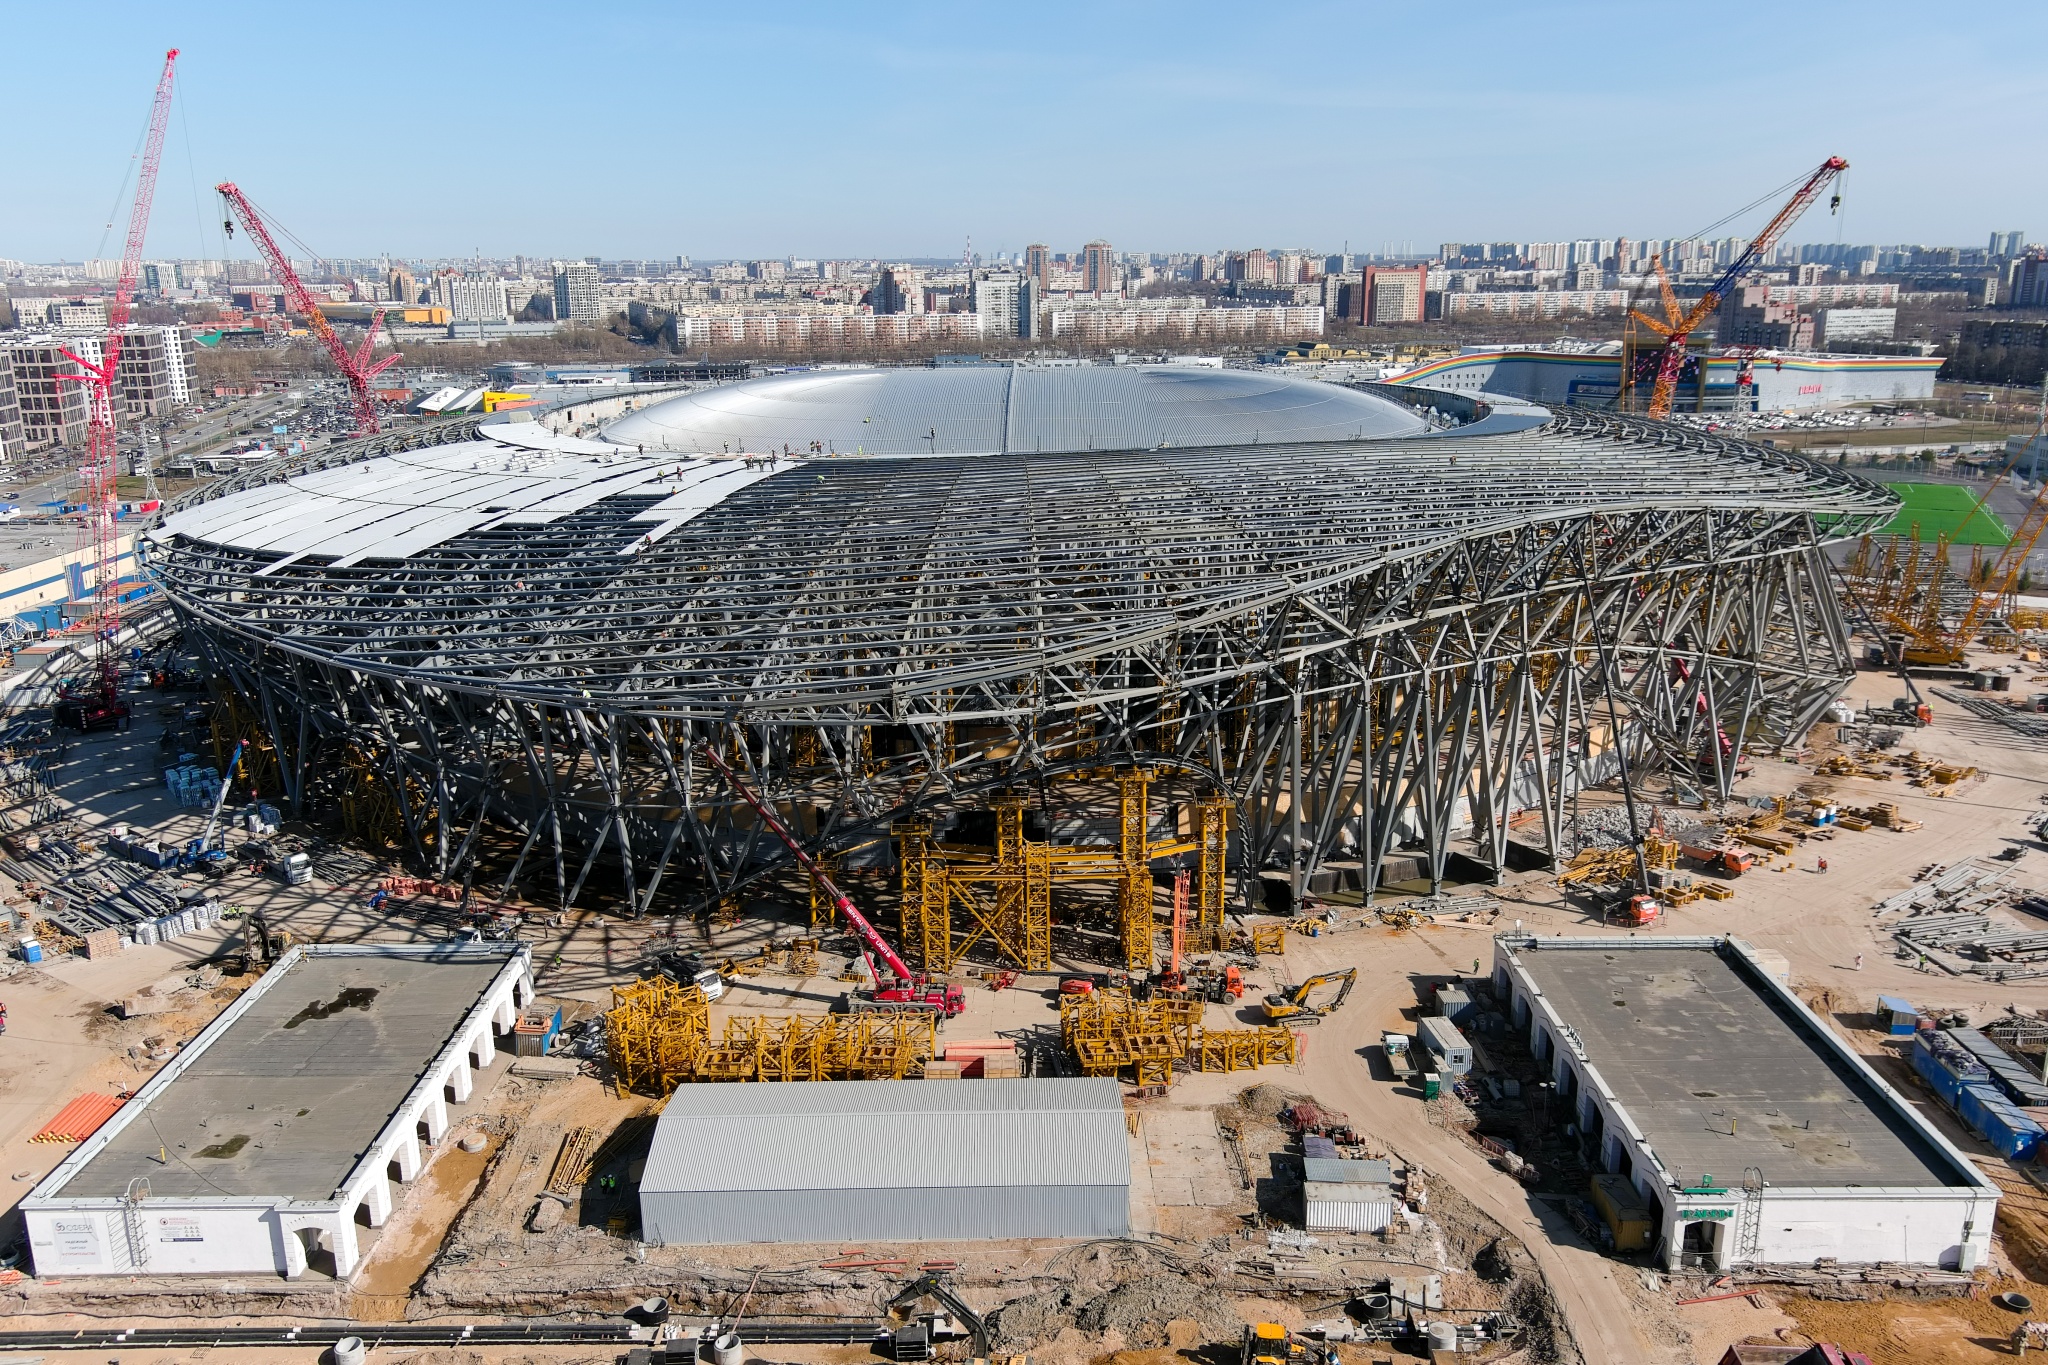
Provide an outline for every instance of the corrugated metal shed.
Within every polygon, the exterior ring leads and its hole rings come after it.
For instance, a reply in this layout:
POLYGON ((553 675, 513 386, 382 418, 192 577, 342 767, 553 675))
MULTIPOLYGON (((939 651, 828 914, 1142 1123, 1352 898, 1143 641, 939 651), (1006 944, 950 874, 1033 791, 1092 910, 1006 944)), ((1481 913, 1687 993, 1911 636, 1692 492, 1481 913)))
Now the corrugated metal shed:
POLYGON ((640 1187, 643 1235, 651 1243, 685 1244, 748 1242, 1114 1236, 1128 1232, 1129 1147, 1117 1084, 1105 1079, 1056 1080, 870 1081, 681 1088, 661 1115, 640 1187))
POLYGON ((1390 1185, 1392 1179, 1390 1162, 1383 1159, 1326 1159, 1310 1157, 1304 1160, 1305 1180, 1318 1182, 1390 1185))
POLYGON ((1463 1075, 1471 1069, 1472 1059, 1469 1042, 1450 1020, 1439 1016, 1426 1016, 1418 1020, 1418 1037, 1426 1049, 1444 1069, 1455 1075, 1463 1075))

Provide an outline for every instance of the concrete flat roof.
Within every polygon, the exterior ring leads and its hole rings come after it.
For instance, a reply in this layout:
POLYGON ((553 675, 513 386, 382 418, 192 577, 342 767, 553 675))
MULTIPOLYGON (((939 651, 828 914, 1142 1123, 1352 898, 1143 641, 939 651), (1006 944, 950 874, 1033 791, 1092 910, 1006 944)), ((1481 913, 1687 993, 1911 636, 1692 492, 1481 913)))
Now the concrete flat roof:
POLYGON ((147 1178, 153 1197, 331 1198, 510 960, 506 954, 473 952, 323 955, 317 949, 286 970, 274 970, 249 990, 258 996, 196 1055, 183 1058, 185 1070, 139 1112, 116 1117, 126 1125, 48 1198, 121 1197, 134 1177, 147 1178))
POLYGON ((1669 1172, 1680 1183, 1739 1184, 1747 1167, 1756 1167, 1770 1184, 1782 1187, 1946 1187, 1973 1184, 1867 1073, 1833 1053, 1813 1034, 1817 1025, 1770 993, 1722 949, 1618 945, 1609 947, 1515 948, 1515 960, 1577 1036, 1588 1058, 1669 1172))

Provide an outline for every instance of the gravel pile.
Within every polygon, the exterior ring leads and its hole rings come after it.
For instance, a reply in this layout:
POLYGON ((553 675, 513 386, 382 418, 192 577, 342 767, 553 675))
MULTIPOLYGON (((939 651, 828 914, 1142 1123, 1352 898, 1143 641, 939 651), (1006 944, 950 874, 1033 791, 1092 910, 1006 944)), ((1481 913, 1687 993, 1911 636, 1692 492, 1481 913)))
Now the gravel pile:
POLYGON ((1070 1325, 1095 1338, 1117 1331, 1131 1349, 1150 1349, 1168 1346, 1167 1322, 1185 1319, 1197 1324, 1206 1340, 1226 1340, 1238 1329, 1238 1320, 1228 1301, 1212 1289, 1171 1276, 1148 1276, 1129 1281, 1090 1298, 1068 1289, 1048 1290, 1014 1299, 993 1314, 989 1323, 992 1349, 998 1353, 1018 1353, 1049 1341, 1070 1325))

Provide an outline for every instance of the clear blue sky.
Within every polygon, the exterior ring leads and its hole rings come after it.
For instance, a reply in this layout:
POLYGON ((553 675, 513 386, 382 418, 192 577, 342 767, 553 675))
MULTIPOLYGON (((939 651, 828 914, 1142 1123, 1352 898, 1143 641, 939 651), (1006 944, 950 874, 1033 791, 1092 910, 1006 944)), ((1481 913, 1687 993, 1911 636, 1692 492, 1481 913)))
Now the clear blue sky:
POLYGON ((1793 240, 1980 244, 1994 227, 2048 240, 2042 118, 2048 99, 2048 6, 1870 2, 1743 6, 1576 4, 963 4, 354 3, 346 6, 178 0, 69 7, 12 0, 0 13, 5 49, 0 257, 36 260, 118 254, 121 223, 101 241, 166 46, 182 47, 178 95, 149 244, 153 256, 218 253, 216 180, 231 179, 322 254, 695 256, 937 256, 1047 242, 1068 251, 1099 235, 1126 249, 1185 250, 1257 245, 1377 250, 1387 243, 1689 234, 1835 153, 1851 160, 1841 224, 1816 209, 1793 240))

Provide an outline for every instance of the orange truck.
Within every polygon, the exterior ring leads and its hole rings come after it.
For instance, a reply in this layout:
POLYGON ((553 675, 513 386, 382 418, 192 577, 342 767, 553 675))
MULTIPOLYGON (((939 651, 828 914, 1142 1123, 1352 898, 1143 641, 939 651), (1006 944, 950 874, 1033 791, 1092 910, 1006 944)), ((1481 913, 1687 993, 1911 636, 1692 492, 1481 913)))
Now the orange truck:
POLYGON ((1707 871, 1729 877, 1737 877, 1754 867, 1755 857, 1750 850, 1736 847, 1696 845, 1681 843, 1681 851, 1683 855, 1696 861, 1707 871))

